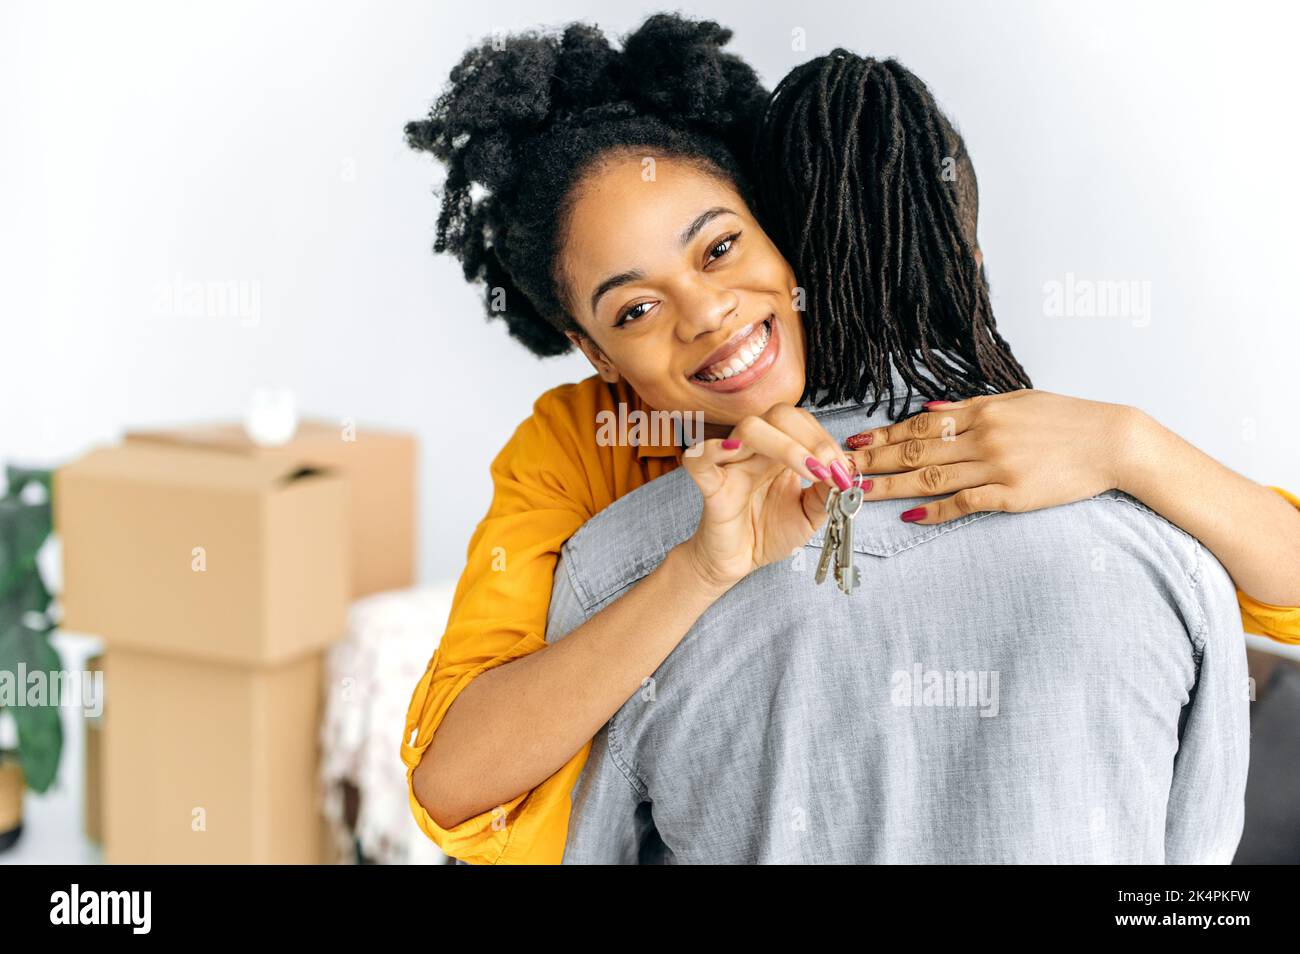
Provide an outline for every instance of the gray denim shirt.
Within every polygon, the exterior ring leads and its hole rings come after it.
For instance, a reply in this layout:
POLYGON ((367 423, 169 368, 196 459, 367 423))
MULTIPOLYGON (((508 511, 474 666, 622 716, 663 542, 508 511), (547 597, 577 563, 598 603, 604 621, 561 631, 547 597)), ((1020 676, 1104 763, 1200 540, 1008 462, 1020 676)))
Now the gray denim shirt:
MULTIPOLYGON (((869 501, 855 520, 853 545, 863 584, 851 597, 813 579, 825 528, 791 557, 753 572, 715 603, 596 737, 573 796, 564 863, 1228 863, 1241 834, 1249 736, 1246 657, 1234 587, 1221 565, 1200 543, 1122 492, 1110 492, 1066 506, 1023 514, 976 513, 937 527, 903 523, 898 514, 924 500, 869 501)), ((618 500, 583 526, 565 547, 555 580, 546 639, 556 641, 638 582, 696 529, 702 501, 686 471, 679 469, 618 500)), ((837 440, 889 420, 851 403, 813 412, 837 440)))

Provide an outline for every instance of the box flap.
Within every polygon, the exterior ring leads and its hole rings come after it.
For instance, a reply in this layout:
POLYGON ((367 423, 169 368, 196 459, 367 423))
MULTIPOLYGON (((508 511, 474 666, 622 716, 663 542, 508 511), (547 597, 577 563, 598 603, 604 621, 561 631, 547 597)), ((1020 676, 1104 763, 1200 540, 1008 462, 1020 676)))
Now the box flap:
POLYGON ((115 447, 98 447, 60 469, 61 480, 83 477, 153 482, 171 485, 208 486, 218 488, 261 492, 315 474, 317 470, 290 456, 235 454, 194 444, 184 453, 177 453, 175 446, 134 442, 115 447))
POLYGON ((308 420, 300 422, 293 438, 283 445, 269 447, 256 444, 250 439, 241 425, 232 423, 199 424, 165 428, 128 430, 124 436, 127 444, 148 444, 194 448, 206 448, 251 456, 277 456, 292 455, 296 445, 325 436, 337 438, 338 428, 320 421, 308 420))

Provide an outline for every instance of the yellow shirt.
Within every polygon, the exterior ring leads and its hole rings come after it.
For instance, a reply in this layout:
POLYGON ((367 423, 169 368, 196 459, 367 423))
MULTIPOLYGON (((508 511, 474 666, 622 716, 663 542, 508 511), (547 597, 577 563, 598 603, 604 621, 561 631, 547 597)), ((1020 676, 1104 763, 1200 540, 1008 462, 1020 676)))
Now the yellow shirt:
MULTIPOLYGON (((481 672, 547 647, 544 637, 555 568, 561 547, 583 523, 620 497, 681 465, 680 449, 676 445, 597 440, 601 412, 634 424, 636 411, 649 411, 624 381, 610 386, 594 375, 578 383, 562 385, 545 393, 490 466, 495 492, 488 512, 470 540, 466 566, 455 592, 446 630, 413 694, 408 710, 401 754, 407 769, 409 803, 422 830, 450 856, 475 864, 558 863, 562 857, 570 811, 570 794, 588 757, 590 742, 535 789, 447 830, 437 825, 413 794, 412 774, 455 697, 481 672)), ((1239 592, 1245 630, 1300 644, 1300 609, 1262 604, 1239 592)), ((1282 490, 1273 488, 1299 508, 1300 500, 1282 490)))

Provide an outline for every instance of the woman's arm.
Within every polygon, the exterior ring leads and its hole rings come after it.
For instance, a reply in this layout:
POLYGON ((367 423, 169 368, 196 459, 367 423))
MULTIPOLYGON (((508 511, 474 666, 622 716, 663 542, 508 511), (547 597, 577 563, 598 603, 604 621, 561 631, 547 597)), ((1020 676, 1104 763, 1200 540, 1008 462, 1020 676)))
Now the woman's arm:
POLYGON ((447 829, 537 786, 586 744, 665 659, 698 618, 727 589, 701 572, 685 543, 671 550, 662 564, 620 598, 551 646, 483 673, 465 688, 452 704, 412 778, 416 796, 438 825, 447 829))
POLYGON ((1123 462, 1118 486, 1202 542, 1221 562, 1241 591, 1263 603, 1291 607, 1300 606, 1300 512, 1274 491, 1234 472, 1137 409, 1131 409, 1131 438, 1120 454, 1123 462))
POLYGON ((1203 542, 1225 567, 1240 590, 1257 601, 1282 607, 1300 606, 1300 511, 1271 490, 1231 471, 1135 408, 1072 398, 1031 389, 955 402, 930 402, 925 413, 848 439, 861 473, 876 475, 868 499, 944 495, 941 499, 903 515, 906 520, 931 524, 981 510, 1024 511, 1073 502, 1113 488, 1123 490, 1203 542))
POLYGON ((733 429, 731 439, 702 441, 699 453, 685 455, 682 463, 704 498, 699 526, 692 538, 670 551, 663 563, 624 595, 556 643, 481 673, 454 698, 423 752, 412 756, 411 792, 438 828, 450 829, 543 783, 576 754, 659 666, 703 612, 732 585, 757 568, 786 557, 807 541, 826 518, 822 482, 833 476, 843 489, 848 486, 847 456, 807 410, 778 404, 761 417, 748 417, 733 429), (813 482, 801 488, 800 478, 813 482))

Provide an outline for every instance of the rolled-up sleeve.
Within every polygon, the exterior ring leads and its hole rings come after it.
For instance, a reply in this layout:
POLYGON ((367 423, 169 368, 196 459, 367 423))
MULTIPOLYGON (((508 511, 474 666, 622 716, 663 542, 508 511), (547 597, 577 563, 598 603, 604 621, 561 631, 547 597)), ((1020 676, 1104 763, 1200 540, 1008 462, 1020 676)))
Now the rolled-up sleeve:
MULTIPOLYGON (((1247 632, 1263 635, 1283 643, 1300 644, 1300 607, 1285 607, 1259 602, 1243 592, 1237 590, 1237 597, 1240 608, 1243 628, 1247 632)), ((1300 499, 1280 487, 1271 488, 1295 507, 1300 509, 1300 499)))
POLYGON ((406 767, 410 807, 420 828, 450 856, 472 863, 557 862, 562 852, 572 787, 586 760, 590 742, 553 775, 534 789, 448 829, 438 825, 415 796, 413 775, 447 713, 459 694, 481 673, 545 648, 546 618, 560 547, 590 515, 591 502, 580 488, 586 477, 564 470, 583 466, 582 449, 566 446, 573 436, 556 429, 554 402, 538 401, 533 416, 524 422, 491 465, 494 495, 489 511, 474 532, 443 636, 410 700, 400 753, 406 767))

